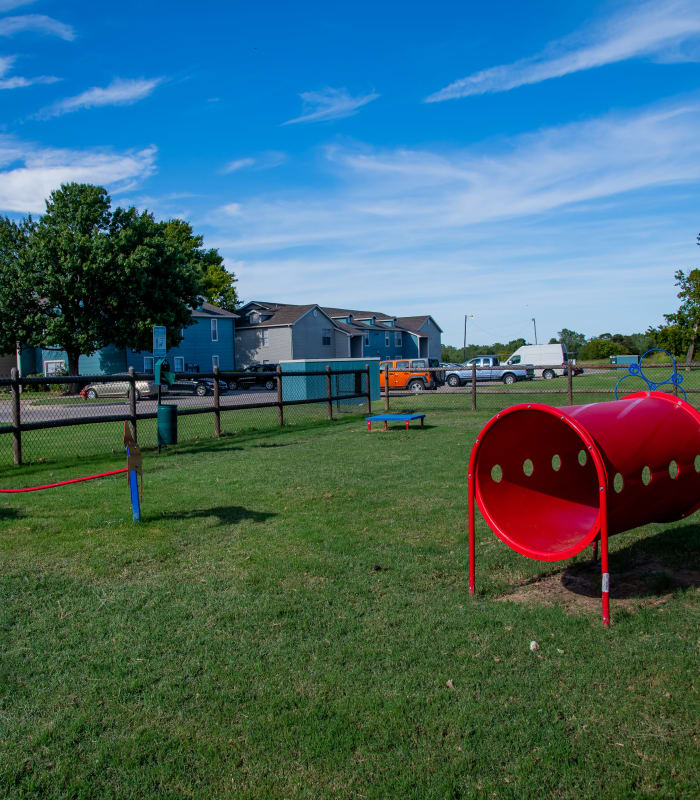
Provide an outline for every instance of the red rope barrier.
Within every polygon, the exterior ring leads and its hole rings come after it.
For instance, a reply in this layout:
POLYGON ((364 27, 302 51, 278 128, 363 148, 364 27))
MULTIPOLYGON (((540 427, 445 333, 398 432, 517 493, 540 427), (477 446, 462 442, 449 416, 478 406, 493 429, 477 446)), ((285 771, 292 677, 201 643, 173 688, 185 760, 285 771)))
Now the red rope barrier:
POLYGON ((0 493, 19 493, 37 491, 75 483, 109 476, 124 473, 128 471, 127 467, 122 469, 64 481, 51 484, 15 489, 0 489, 0 493))

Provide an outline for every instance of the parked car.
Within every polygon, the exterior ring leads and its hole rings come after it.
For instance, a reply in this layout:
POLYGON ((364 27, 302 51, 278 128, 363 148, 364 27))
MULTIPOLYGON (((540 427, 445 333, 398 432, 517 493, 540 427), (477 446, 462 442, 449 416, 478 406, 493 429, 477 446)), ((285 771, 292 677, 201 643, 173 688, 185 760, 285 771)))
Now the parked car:
MULTIPOLYGON (((207 378, 203 378, 199 380, 206 385, 212 394, 214 390, 214 380, 207 378)), ((219 392, 222 393, 227 392, 229 388, 228 383, 220 379, 218 380, 219 387, 219 392)))
POLYGON ((472 359, 455 369, 446 369, 446 381, 449 386, 454 387, 462 386, 472 380, 472 365, 476 365, 476 381, 501 381, 505 384, 512 384, 520 380, 532 380, 534 376, 534 368, 530 365, 520 365, 516 367, 501 365, 497 356, 481 356, 472 359))
POLYGON ((213 393, 213 382, 206 379, 182 378, 176 378, 172 384, 162 386, 162 394, 193 394, 201 397, 213 393))
MULTIPOLYGON (((111 376, 114 380, 106 382, 94 382, 87 385, 80 391, 80 395, 85 399, 95 399, 99 397, 127 397, 129 393, 129 389, 130 383, 128 379, 128 374, 123 373, 111 376)), ((157 395, 157 386, 154 381, 148 380, 136 380, 135 386, 136 400, 149 397, 153 397, 157 395)))
POLYGON ((229 381, 229 389, 248 389, 252 386, 262 386, 269 391, 274 391, 277 387, 277 381, 276 372, 278 364, 256 364, 252 365, 245 370, 246 374, 236 376, 229 381))
POLYGON ((420 392, 426 390, 435 390, 445 382, 445 372, 441 369, 434 369, 440 366, 438 360, 424 358, 412 359, 390 360, 380 362, 380 388, 384 388, 387 365, 389 369, 389 388, 404 389, 415 392, 420 392))

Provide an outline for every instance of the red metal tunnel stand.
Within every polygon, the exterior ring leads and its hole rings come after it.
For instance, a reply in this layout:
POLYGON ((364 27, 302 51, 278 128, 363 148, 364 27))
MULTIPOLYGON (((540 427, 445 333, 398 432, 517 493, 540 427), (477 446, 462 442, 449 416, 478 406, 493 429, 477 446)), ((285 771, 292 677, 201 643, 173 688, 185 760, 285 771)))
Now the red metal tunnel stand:
POLYGON ((608 543, 609 536, 652 522, 669 522, 682 519, 700 508, 700 412, 684 401, 662 392, 641 392, 617 401, 558 408, 535 403, 517 405, 500 412, 484 426, 471 451, 468 472, 468 499, 469 593, 475 594, 475 509, 477 504, 489 528, 511 548, 528 557, 546 561, 563 560, 582 552, 590 543, 595 557, 600 540, 601 593, 603 625, 610 625, 608 543))

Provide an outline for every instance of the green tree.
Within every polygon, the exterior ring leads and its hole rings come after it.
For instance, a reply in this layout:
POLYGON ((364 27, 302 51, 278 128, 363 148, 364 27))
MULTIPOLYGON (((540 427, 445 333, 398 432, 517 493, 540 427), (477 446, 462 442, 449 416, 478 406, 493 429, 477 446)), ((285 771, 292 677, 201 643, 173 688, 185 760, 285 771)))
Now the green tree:
POLYGON ((39 296, 35 292, 27 271, 28 243, 36 225, 30 217, 18 223, 5 217, 0 219, 0 352, 13 352, 18 344, 32 339, 37 331, 41 330, 42 310, 39 296))
POLYGON ((611 338, 595 338, 586 343, 578 352, 578 358, 582 360, 601 360, 606 359, 613 355, 623 354, 626 350, 620 343, 616 342, 611 338))
MULTIPOLYGON (((46 203, 46 212, 38 223, 25 222, 25 235, 15 257, 7 248, 5 256, 23 271, 23 281, 32 288, 30 305, 18 307, 8 321, 14 339, 33 346, 45 345, 56 346, 66 351, 70 374, 78 374, 79 354, 88 355, 109 344, 144 349, 149 345, 153 324, 167 325, 170 346, 180 342, 180 330, 191 323, 191 309, 199 303, 199 270, 189 263, 185 252, 166 235, 164 224, 156 222, 151 214, 133 209, 111 208, 111 200, 105 188, 86 184, 70 183, 53 192, 46 203)), ((12 289, 6 281, 11 272, 2 275, 1 296, 12 289)), ((18 234, 5 232, 8 242, 17 241, 18 234)))
POLYGON ((200 271, 200 292, 206 301, 230 311, 235 311, 238 304, 238 299, 235 287, 236 277, 224 267, 223 258, 216 249, 204 249, 203 244, 203 236, 195 235, 189 223, 179 219, 172 219, 165 223, 166 234, 183 252, 187 253, 188 262, 200 271))
POLYGON ((584 334, 568 329, 564 328, 558 332, 558 339, 553 343, 560 343, 564 345, 568 354, 573 355, 578 354, 584 346, 586 342, 586 337, 584 334))

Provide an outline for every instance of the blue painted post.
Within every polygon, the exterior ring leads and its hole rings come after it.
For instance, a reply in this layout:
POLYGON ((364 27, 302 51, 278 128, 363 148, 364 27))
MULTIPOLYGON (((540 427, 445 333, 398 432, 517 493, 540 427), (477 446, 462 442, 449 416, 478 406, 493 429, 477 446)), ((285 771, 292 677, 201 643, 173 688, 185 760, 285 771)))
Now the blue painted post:
MULTIPOLYGON (((136 470, 130 470, 128 474, 131 502, 132 506, 133 522, 141 522, 141 514, 138 484, 138 474, 136 470)), ((129 448, 127 445, 127 459, 129 455, 129 448)))

